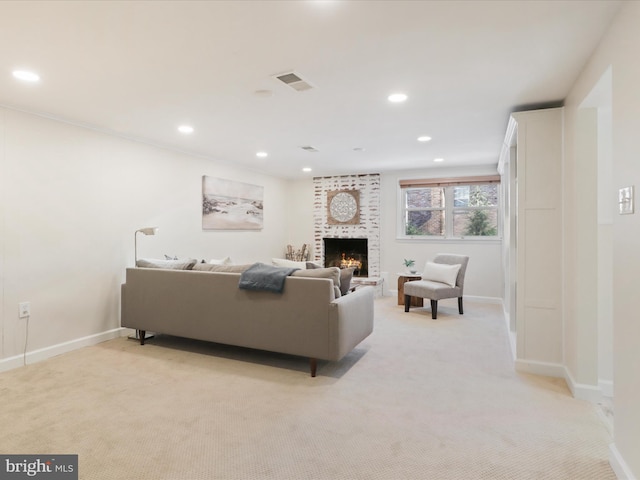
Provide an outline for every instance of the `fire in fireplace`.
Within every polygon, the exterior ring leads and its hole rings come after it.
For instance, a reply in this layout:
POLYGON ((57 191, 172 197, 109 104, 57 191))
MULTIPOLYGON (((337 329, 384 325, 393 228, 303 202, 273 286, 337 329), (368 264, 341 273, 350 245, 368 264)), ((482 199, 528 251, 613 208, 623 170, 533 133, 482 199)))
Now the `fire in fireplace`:
POLYGON ((354 276, 368 277, 368 264, 367 260, 368 252, 368 240, 365 238, 323 238, 324 250, 324 267, 354 268, 354 276))

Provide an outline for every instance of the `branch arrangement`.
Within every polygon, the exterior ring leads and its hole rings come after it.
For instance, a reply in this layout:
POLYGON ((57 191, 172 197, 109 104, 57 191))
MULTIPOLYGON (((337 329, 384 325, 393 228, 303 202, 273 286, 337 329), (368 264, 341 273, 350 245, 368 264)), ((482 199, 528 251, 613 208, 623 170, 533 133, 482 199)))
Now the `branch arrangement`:
POLYGON ((310 253, 308 244, 304 244, 300 249, 296 249, 291 245, 287 245, 287 250, 285 256, 286 260, 301 261, 308 261, 310 253))

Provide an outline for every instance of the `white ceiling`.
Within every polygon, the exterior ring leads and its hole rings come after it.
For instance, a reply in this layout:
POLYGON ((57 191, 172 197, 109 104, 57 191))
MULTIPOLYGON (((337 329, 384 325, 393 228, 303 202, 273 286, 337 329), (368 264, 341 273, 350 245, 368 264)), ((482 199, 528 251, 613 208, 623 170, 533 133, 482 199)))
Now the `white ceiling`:
POLYGON ((619 1, 375 1, 140 1, 0 2, 0 105, 43 114, 131 138, 289 178, 449 166, 496 164, 510 112, 524 105, 562 102, 620 5, 619 1), (294 70, 316 88, 298 93, 275 81, 271 75, 294 70), (11 77, 14 69, 30 69, 41 75, 39 84, 24 84, 11 77), (404 104, 390 104, 385 97, 399 90, 410 96, 404 104), (192 124, 196 131, 188 137, 177 132, 178 124, 192 124), (418 143, 415 138, 424 134, 434 138, 430 143, 418 143), (314 154, 299 148, 307 144, 320 150, 314 154), (264 89, 274 92, 269 98, 254 94, 264 89), (255 158, 259 149, 270 153, 266 159, 255 158), (305 165, 314 168, 311 174, 300 171, 305 165), (445 163, 434 164, 435 157, 444 157, 445 163))

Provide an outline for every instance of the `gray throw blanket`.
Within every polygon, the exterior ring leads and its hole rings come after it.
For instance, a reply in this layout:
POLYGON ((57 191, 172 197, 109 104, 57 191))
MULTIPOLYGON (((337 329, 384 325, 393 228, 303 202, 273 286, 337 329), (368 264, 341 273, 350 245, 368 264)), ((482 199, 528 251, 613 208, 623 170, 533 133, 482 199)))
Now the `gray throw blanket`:
POLYGON ((286 277, 292 274, 298 268, 278 267, 260 263, 255 263, 241 274, 239 285, 240 289, 268 291, 278 293, 282 293, 286 277))

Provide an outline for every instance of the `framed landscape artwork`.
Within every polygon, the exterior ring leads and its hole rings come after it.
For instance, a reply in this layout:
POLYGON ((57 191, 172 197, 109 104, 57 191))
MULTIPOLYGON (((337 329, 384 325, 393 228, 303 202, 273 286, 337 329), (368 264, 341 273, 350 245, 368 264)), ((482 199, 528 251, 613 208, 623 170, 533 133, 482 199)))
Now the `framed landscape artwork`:
POLYGON ((263 226, 263 201, 264 187, 245 183, 207 176, 202 176, 202 229, 207 230, 261 230, 263 226))

